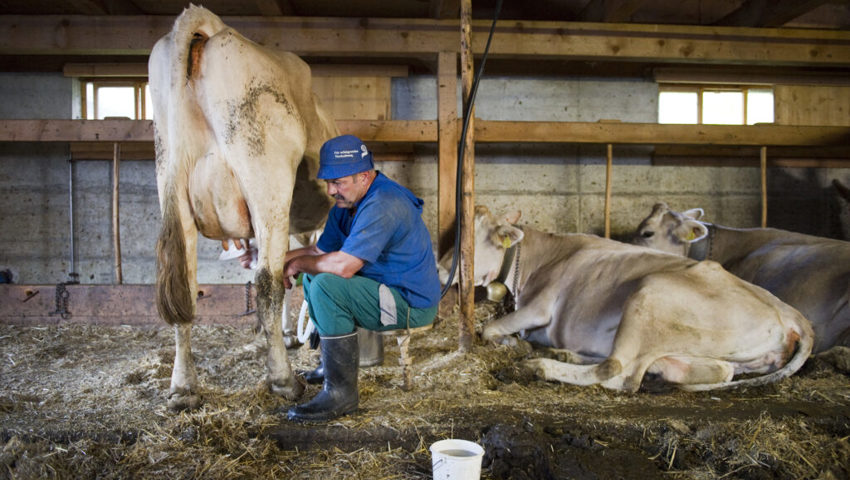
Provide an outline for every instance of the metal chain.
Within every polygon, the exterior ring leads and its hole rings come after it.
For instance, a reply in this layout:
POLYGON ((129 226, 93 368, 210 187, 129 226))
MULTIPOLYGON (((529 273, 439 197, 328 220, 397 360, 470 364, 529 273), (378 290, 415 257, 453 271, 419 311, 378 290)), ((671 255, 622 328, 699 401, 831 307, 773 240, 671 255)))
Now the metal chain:
POLYGON ((506 301, 505 308, 509 311, 515 311, 517 302, 518 294, 518 288, 519 266, 521 244, 517 242, 514 258, 515 265, 514 266, 514 270, 513 287, 511 291, 510 301, 506 301))
POLYGON ((242 315, 243 316, 251 314, 255 312, 252 302, 253 295, 252 294, 252 281, 247 281, 245 287, 245 304, 246 308, 242 315))
POLYGON ((70 319, 72 315, 68 309, 70 292, 66 288, 66 283, 60 283, 56 285, 55 300, 55 304, 56 310, 50 313, 49 315, 59 315, 64 320, 70 319))

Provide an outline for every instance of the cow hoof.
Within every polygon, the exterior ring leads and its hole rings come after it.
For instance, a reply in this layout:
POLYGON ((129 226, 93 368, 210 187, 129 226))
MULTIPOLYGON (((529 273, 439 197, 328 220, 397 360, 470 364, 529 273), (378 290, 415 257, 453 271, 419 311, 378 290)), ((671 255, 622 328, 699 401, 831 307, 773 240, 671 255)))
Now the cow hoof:
POLYGON ((546 364, 548 359, 537 358, 533 359, 526 360, 522 362, 523 367, 529 370, 536 376, 541 378, 546 379, 546 364))
POLYGON ((183 392, 172 392, 169 396, 167 405, 170 410, 175 412, 187 410, 194 410, 200 407, 202 403, 199 395, 183 392))
POLYGON ((284 344, 287 349, 294 348, 299 346, 302 344, 298 340, 297 335, 285 334, 283 338, 284 344))
POLYGON ((276 384, 275 382, 268 382, 269 389, 273 394, 281 396, 290 401, 300 398, 305 389, 305 382, 298 376, 293 376, 290 382, 285 385, 276 384))

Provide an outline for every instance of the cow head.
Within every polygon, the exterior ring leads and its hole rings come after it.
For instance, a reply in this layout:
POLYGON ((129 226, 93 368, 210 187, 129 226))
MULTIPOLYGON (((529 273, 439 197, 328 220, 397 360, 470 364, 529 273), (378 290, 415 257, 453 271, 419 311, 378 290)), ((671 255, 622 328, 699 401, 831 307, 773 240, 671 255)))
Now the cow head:
MULTIPOLYGON (((522 240, 524 236, 522 230, 513 226, 520 218, 521 212, 517 211, 500 219, 495 216, 484 206, 476 206, 474 218, 474 247, 475 251, 474 260, 474 286, 486 286, 497 278, 500 271, 506 250, 522 240)), ((439 265, 440 280, 445 285, 452 262, 452 251, 448 251, 441 259, 439 265)), ((453 277, 453 284, 457 282, 458 274, 453 277)))
POLYGON ((633 244, 645 246, 658 250, 679 255, 686 255, 688 245, 704 238, 708 233, 707 227, 697 220, 704 214, 702 208, 694 208, 681 213, 670 210, 667 204, 662 202, 655 205, 650 215, 641 222, 632 241, 633 244))

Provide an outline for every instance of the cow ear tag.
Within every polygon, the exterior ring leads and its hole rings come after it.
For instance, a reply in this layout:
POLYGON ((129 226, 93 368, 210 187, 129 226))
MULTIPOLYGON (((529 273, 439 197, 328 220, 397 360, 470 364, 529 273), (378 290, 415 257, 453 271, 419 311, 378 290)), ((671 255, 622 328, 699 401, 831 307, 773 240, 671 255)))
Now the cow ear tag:
POLYGON ((511 241, 509 236, 504 236, 502 239, 502 244, 503 248, 507 249, 510 248, 511 244, 511 241))
POLYGON ((690 231, 688 235, 687 240, 690 241, 694 240, 695 238, 696 237, 694 232, 692 231, 690 231))

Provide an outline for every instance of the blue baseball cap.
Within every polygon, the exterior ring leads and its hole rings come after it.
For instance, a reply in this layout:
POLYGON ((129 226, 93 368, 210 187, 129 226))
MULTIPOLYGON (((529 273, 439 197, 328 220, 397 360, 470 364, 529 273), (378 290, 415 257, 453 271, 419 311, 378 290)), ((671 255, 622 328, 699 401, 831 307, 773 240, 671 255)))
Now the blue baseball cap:
POLYGON ((342 135, 326 141, 320 149, 320 165, 317 177, 321 179, 335 179, 374 169, 372 154, 358 137, 351 135, 342 135))

